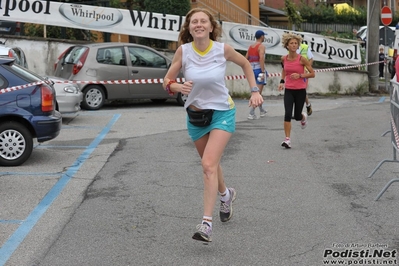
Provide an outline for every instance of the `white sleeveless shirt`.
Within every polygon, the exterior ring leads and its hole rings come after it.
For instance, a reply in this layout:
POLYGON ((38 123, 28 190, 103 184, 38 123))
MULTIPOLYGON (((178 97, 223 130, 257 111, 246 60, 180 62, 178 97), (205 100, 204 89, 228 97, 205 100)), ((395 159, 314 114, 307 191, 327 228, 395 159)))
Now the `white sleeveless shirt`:
POLYGON ((212 42, 212 47, 207 53, 202 55, 195 51, 192 43, 187 43, 182 45, 182 69, 185 80, 193 82, 192 90, 189 94, 184 106, 186 108, 191 105, 201 109, 228 110, 234 108, 234 103, 225 84, 226 60, 224 56, 224 44, 219 42, 212 42))

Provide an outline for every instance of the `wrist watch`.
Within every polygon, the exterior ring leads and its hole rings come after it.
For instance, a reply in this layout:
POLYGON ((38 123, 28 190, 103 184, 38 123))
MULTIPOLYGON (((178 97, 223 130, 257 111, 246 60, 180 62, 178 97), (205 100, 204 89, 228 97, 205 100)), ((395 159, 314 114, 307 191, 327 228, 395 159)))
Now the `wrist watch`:
POLYGON ((251 93, 254 92, 259 92, 259 88, 257 87, 252 87, 251 89, 251 93))

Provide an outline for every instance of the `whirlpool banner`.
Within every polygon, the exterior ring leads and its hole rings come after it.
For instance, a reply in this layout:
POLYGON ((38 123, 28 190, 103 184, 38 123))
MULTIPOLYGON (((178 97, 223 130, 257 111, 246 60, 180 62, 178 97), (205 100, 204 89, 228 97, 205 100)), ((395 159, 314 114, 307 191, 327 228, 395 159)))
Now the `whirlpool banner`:
MULTIPOLYGON (((18 0, 0 0, 0 6, 1 20, 5 20, 48 25, 99 31, 172 41, 177 41, 179 33, 185 17, 181 16, 141 11, 110 8, 48 1, 18 0)), ((231 23, 222 21, 222 27, 223 33, 221 41, 229 44, 238 50, 247 50, 248 46, 255 41, 254 33, 261 28, 266 34, 265 39, 266 53, 278 55, 283 55, 288 52, 281 46, 281 37, 284 31, 278 29, 231 23)), ((301 32, 296 32, 302 36, 313 52, 315 61, 319 61, 350 65, 361 63, 359 43, 347 44, 331 40, 320 35, 301 32)))

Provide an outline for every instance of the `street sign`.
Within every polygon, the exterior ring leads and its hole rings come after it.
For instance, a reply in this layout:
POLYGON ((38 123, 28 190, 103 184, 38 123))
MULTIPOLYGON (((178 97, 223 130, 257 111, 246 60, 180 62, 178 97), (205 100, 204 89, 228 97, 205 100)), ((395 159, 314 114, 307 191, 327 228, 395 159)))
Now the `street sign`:
POLYGON ((386 26, 389 26, 392 22, 392 13, 391 9, 387 6, 383 6, 381 10, 381 19, 382 23, 386 26))

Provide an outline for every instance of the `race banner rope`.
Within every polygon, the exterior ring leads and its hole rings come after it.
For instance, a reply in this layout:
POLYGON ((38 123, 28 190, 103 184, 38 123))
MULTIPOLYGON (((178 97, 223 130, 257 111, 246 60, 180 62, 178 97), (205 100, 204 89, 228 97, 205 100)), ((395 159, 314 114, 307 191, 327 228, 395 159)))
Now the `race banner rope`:
MULTIPOLYGON (((144 79, 122 80, 96 81, 54 81, 54 83, 73 84, 148 84, 163 83, 163 78, 156 79, 144 79)), ((15 86, 3 89, 0 90, 0 95, 8 92, 14 91, 32 86, 38 85, 46 83, 51 84, 53 81, 47 80, 48 81, 43 81, 17 86, 15 86)), ((355 65, 342 67, 338 67, 323 69, 319 69, 313 71, 317 72, 326 72, 339 70, 343 70, 352 68, 356 68, 369 65, 378 64, 385 61, 377 61, 379 62, 374 62, 366 64, 355 65)), ((225 76, 225 80, 233 80, 246 79, 245 75, 233 75, 229 76, 225 76)), ((281 73, 267 73, 267 77, 277 77, 281 76, 281 73)), ((186 80, 183 78, 177 78, 176 81, 179 82, 183 82, 186 80)))

